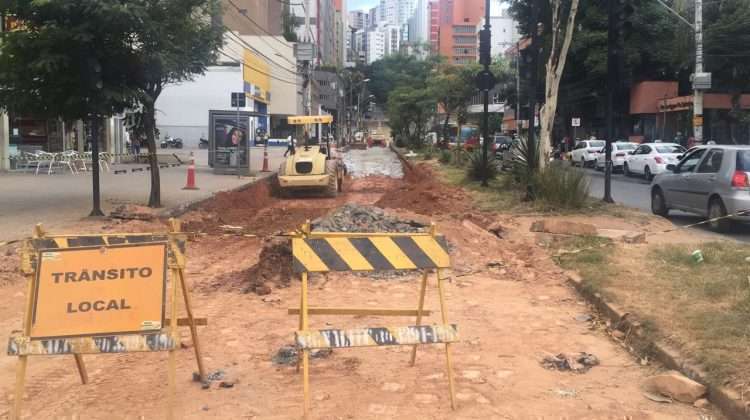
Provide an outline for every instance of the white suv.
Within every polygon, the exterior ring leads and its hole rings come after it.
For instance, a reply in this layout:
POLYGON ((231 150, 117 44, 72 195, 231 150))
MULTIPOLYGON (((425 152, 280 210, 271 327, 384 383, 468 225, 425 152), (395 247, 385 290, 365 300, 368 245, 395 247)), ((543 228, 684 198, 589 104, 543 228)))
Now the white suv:
POLYGON ((605 140, 585 140, 577 143, 571 153, 571 161, 573 165, 580 164, 581 167, 592 166, 595 164, 597 158, 597 154, 605 145, 605 140))

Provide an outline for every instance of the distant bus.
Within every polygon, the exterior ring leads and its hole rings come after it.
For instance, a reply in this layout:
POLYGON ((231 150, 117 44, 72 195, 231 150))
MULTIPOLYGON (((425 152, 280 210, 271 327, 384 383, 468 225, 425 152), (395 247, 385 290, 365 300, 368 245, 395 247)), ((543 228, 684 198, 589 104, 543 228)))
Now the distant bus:
MULTIPOLYGON (((465 143, 469 139, 474 137, 479 138, 479 129, 476 125, 468 124, 461 126, 461 135, 459 141, 457 141, 457 134, 458 128, 455 124, 451 123, 448 128, 448 134, 450 143, 465 143)), ((438 135, 439 136, 443 135, 441 131, 438 135)))

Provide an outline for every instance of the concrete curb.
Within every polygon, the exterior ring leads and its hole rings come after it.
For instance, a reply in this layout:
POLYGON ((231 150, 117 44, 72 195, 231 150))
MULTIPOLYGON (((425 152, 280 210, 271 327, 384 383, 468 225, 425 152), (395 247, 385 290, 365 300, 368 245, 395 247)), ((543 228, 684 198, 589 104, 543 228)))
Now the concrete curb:
POLYGON ((594 292, 585 285, 583 280, 577 273, 569 271, 566 274, 567 280, 576 290, 582 296, 610 321, 612 325, 620 324, 620 329, 628 330, 632 328, 632 333, 626 337, 626 343, 634 344, 642 348, 648 348, 655 359, 670 369, 678 371, 690 378, 707 386, 708 390, 708 399, 713 404, 730 420, 745 420, 750 418, 750 400, 743 401, 741 395, 732 389, 712 385, 707 382, 705 372, 699 367, 686 360, 676 349, 665 343, 653 341, 646 337, 639 327, 639 323, 628 319, 626 311, 607 301, 598 293, 594 292))
POLYGON ((275 172, 270 175, 261 177, 255 177, 255 179, 244 184, 230 189, 218 191, 207 197, 199 199, 160 211, 157 215, 158 218, 162 218, 179 217, 190 211, 194 210, 209 200, 211 200, 217 193, 232 192, 239 192, 249 188, 259 182, 267 182, 273 185, 273 181, 277 175, 275 172))
POLYGON ((412 163, 404 156, 404 152, 400 149, 394 145, 394 142, 390 142, 389 147, 397 156, 401 161, 410 171, 414 171, 414 168, 412 163))

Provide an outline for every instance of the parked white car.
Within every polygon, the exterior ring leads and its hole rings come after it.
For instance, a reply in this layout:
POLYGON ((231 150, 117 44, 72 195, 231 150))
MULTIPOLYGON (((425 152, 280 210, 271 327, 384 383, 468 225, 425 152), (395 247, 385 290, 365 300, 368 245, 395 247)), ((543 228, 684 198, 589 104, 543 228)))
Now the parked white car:
POLYGON ((581 167, 592 166, 596 161, 596 155, 599 150, 604 147, 606 142, 603 140, 584 140, 577 143, 571 152, 571 161, 573 165, 580 164, 581 167))
POLYGON ((627 156, 623 168, 626 177, 635 174, 640 174, 650 181, 655 175, 663 173, 667 171, 667 165, 676 164, 686 151, 684 147, 675 143, 649 143, 641 145, 627 156))
MULTIPOLYGON (((629 152, 633 151, 638 147, 638 143, 622 142, 614 142, 612 145, 611 158, 613 171, 622 170, 625 161, 629 152)), ((600 151, 596 156, 596 161, 595 166, 597 170, 604 169, 606 159, 605 146, 600 151)))

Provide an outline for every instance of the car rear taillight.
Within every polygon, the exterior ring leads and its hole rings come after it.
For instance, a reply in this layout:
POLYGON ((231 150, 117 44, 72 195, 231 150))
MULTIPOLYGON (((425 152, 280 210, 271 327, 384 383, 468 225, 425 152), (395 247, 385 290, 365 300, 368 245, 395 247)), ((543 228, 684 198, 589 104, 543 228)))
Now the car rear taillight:
POLYGON ((732 187, 739 188, 746 188, 750 187, 750 180, 747 173, 743 171, 735 171, 732 177, 732 187))
POLYGON ((618 153, 617 152, 615 156, 620 157, 625 157, 626 155, 625 153, 621 152, 618 153))
POLYGON ((653 159, 655 159, 656 163, 661 164, 665 163, 664 162, 664 161, 661 157, 657 156, 653 159))

